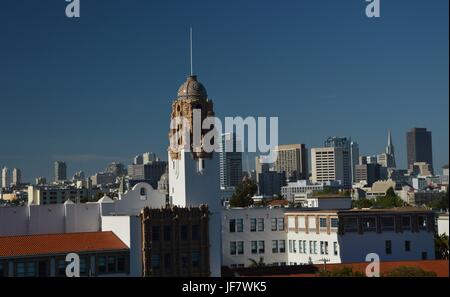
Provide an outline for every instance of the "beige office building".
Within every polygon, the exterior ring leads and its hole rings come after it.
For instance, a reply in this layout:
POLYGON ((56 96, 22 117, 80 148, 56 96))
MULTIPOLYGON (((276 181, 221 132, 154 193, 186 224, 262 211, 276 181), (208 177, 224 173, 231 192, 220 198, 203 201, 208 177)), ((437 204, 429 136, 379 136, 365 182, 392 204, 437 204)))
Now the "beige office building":
POLYGON ((316 183, 326 182, 331 181, 340 181, 344 185, 351 185, 350 175, 345 173, 345 170, 350 170, 344 166, 345 153, 349 153, 342 148, 334 147, 325 147, 323 148, 311 148, 312 168, 312 181, 316 183))
POLYGON ((303 180, 308 179, 309 172, 308 171, 308 157, 307 150, 304 144, 289 144, 287 145, 281 145, 276 147, 275 150, 278 154, 276 162, 273 165, 274 170, 278 172, 285 172, 287 178, 292 181, 303 180))

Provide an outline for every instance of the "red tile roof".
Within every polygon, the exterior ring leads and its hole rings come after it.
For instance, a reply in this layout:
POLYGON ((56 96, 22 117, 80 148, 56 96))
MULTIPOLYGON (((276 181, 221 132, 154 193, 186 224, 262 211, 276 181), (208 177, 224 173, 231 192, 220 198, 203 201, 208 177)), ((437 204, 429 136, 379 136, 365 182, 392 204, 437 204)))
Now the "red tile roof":
POLYGON ((94 232, 74 233, 52 234, 14 236, 0 237, 0 257, 16 257, 55 254, 67 254, 72 252, 76 253, 85 252, 125 250, 129 248, 112 232, 94 232))

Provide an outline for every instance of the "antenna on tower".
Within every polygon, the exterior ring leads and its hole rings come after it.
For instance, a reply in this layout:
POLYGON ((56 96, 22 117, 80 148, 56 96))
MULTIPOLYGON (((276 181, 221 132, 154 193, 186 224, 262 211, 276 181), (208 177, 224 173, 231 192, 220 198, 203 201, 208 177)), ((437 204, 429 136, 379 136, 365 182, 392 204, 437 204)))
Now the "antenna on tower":
POLYGON ((192 77, 193 73, 193 31, 191 26, 190 28, 190 74, 192 77))

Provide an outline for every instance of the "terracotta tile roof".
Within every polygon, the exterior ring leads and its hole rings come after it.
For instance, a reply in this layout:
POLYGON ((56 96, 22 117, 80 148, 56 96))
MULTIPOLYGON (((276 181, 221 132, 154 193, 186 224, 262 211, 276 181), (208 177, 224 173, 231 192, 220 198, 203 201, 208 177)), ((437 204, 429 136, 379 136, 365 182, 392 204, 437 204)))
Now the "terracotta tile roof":
POLYGON ((276 200, 272 200, 268 202, 268 205, 272 206, 276 206, 280 205, 281 206, 287 205, 290 203, 287 200, 283 199, 280 199, 276 200))
POLYGON ((106 232, 95 232, 73 233, 52 234, 34 235, 12 236, 0 237, 0 257, 15 257, 41 255, 56 254, 65 254, 73 252, 77 253, 84 252, 123 250, 129 249, 112 231, 106 232))

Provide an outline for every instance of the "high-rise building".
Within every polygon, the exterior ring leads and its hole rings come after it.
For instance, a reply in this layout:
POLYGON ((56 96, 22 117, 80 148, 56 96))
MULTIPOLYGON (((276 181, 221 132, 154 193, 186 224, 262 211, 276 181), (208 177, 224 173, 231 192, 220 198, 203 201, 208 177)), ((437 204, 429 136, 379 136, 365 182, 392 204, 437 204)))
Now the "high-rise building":
POLYGON ((54 181, 57 182, 63 181, 67 180, 67 167, 65 162, 61 161, 55 161, 54 164, 54 181))
POLYGON ((135 165, 139 165, 143 164, 143 155, 138 155, 134 157, 133 164, 135 165))
POLYGON ((114 174, 116 177, 122 176, 126 174, 125 166, 123 164, 115 162, 111 162, 113 163, 108 164, 105 170, 105 172, 114 174))
POLYGON ((259 178, 259 174, 270 170, 271 163, 265 162, 266 157, 264 156, 258 156, 256 157, 255 158, 255 181, 258 182, 259 178))
POLYGON ((233 133, 226 133, 221 135, 221 140, 219 149, 220 153, 220 188, 236 187, 242 180, 242 153, 240 149, 241 144, 239 138, 233 133))
POLYGON ((273 165, 273 169, 278 172, 285 172, 286 178, 290 181, 294 181, 307 179, 309 175, 308 166, 308 153, 305 144, 289 144, 287 145, 280 145, 276 147, 274 151, 277 153, 277 157, 276 161, 273 165))
POLYGON ((151 185, 156 190, 158 186, 158 182, 163 174, 166 172, 167 162, 157 159, 145 164, 136 164, 128 166, 128 172, 130 187, 132 187, 139 182, 145 182, 151 185))
POLYGON ((20 185, 22 182, 22 173, 20 169, 16 168, 14 168, 13 171, 12 184, 16 186, 20 185))
MULTIPOLYGON (((168 151, 169 181, 169 200, 172 204, 182 207, 207 204, 210 211, 209 229, 210 249, 209 255, 211 276, 220 276, 221 272, 221 219, 220 178, 219 155, 216 151, 208 152, 202 144, 209 140, 204 137, 211 133, 217 134, 214 127, 197 131, 201 145, 196 146, 192 138, 174 137, 178 135, 184 135, 183 131, 194 131, 194 112, 199 110, 200 114, 199 122, 203 122, 208 116, 214 116, 213 103, 208 97, 206 89, 197 79, 196 75, 190 75, 184 83, 179 88, 176 100, 172 104, 171 121, 181 118, 186 119, 183 123, 175 126, 171 125, 169 132, 169 139, 171 143, 168 151)), ((219 143, 220 139, 214 139, 214 143, 219 143)))
POLYGON ((47 183, 47 179, 44 177, 39 177, 35 179, 35 184, 38 185, 46 185, 47 183))
POLYGON ((344 174, 343 181, 345 186, 351 185, 356 179, 355 176, 355 167, 358 163, 359 159, 359 144, 346 137, 329 137, 324 143, 324 147, 338 148, 342 148, 343 160, 343 166, 344 174))
POLYGON ((416 162, 424 162, 430 164, 431 167, 433 167, 432 146, 432 133, 425 128, 413 128, 406 134, 407 146, 407 160, 408 168, 412 167, 416 162))
POLYGON ((156 161, 156 154, 151 152, 147 152, 143 154, 142 155, 143 164, 147 164, 152 162, 155 161, 156 161))
POLYGON ((2 187, 5 188, 9 188, 11 184, 11 178, 9 170, 7 167, 3 167, 2 172, 2 187))
POLYGON ((284 170, 283 172, 269 171, 265 171, 267 172, 260 173, 258 179, 258 185, 259 195, 268 197, 272 197, 275 195, 281 195, 281 191, 282 187, 286 185, 286 176, 284 170))
POLYGON ((381 179, 380 168, 380 164, 372 163, 368 163, 370 164, 359 164, 355 166, 356 182, 366 181, 366 182, 368 186, 372 186, 373 183, 381 179))
POLYGON ((394 146, 392 140, 391 130, 389 130, 388 133, 388 142, 385 153, 391 157, 391 164, 387 163, 387 165, 386 167, 392 168, 396 168, 395 151, 394 146))
POLYGON ((316 183, 319 182, 340 181, 344 187, 349 188, 352 186, 352 182, 349 165, 350 153, 346 148, 340 147, 326 147, 322 148, 311 148, 312 168, 312 181, 316 183))
POLYGON ((73 181, 81 181, 85 180, 85 173, 83 171, 79 171, 75 173, 73 177, 73 181))

